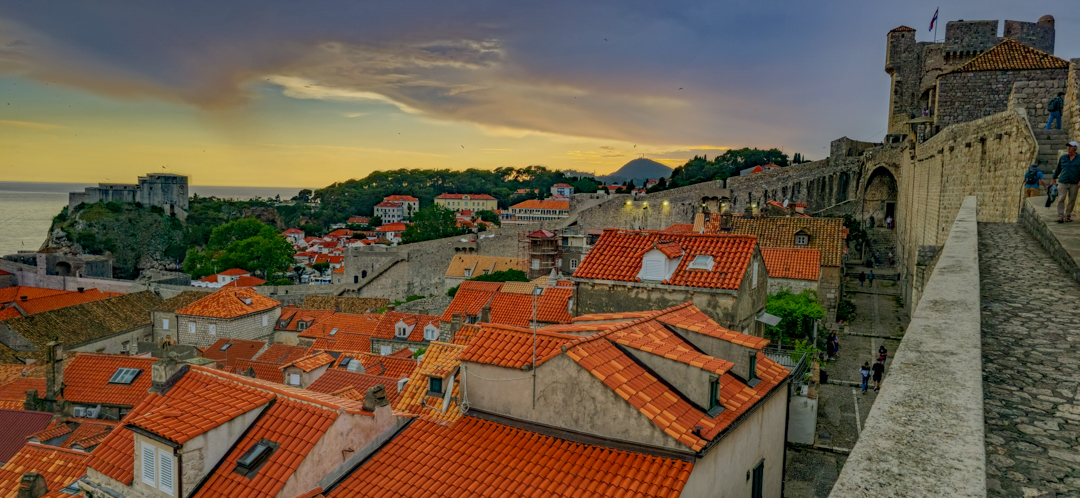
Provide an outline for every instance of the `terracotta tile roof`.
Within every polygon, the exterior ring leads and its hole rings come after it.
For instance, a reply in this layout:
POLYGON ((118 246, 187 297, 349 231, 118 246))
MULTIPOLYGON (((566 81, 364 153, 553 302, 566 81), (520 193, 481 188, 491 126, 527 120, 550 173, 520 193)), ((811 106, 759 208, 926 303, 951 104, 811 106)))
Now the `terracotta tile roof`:
POLYGON ((77 423, 78 425, 71 434, 59 446, 63 448, 75 449, 89 451, 99 444, 110 433, 120 424, 117 422, 102 420, 83 419, 69 419, 69 423, 77 423))
MULTIPOLYGON (((732 233, 756 236, 761 247, 787 247, 792 248, 801 247, 822 251, 822 266, 842 266, 846 233, 842 218, 816 218, 780 217, 747 219, 734 216, 732 233), (795 235, 801 231, 809 235, 809 242, 807 246, 795 246, 795 235)), ((719 229, 719 218, 715 216, 706 225, 705 233, 717 233, 719 229)))
POLYGON ((190 370, 164 396, 160 394, 148 394, 148 402, 152 406, 124 422, 151 432, 169 440, 181 444, 258 407, 264 405, 276 396, 272 393, 239 383, 224 381, 196 370, 190 370))
POLYGON ((162 311, 173 312, 205 297, 209 296, 212 292, 208 291, 201 291, 194 290, 190 291, 184 291, 171 298, 163 301, 154 311, 162 311))
POLYGON ((457 194, 444 193, 434 198, 437 199, 458 199, 481 200, 495 200, 497 199, 487 194, 457 194))
POLYGON ((332 310, 347 313, 360 314, 379 309, 388 305, 390 300, 383 298, 365 298, 333 296, 306 296, 301 308, 317 310, 332 310))
MULTIPOLYGON (((358 334, 338 334, 335 340, 320 338, 315 340, 311 347, 307 351, 309 355, 319 351, 323 351, 349 353, 370 353, 371 349, 370 336, 358 334)), ((408 351, 406 348, 402 351, 408 351)))
POLYGON ((278 301, 264 296, 249 288, 239 287, 241 288, 223 288, 204 298, 176 311, 178 315, 198 316, 229 319, 235 318, 272 309, 281 305, 278 301), (246 304, 245 299, 250 299, 250 304, 246 304))
POLYGON ((457 401, 460 387, 457 372, 460 362, 459 358, 466 346, 437 342, 430 343, 415 374, 411 375, 397 402, 393 406, 395 412, 412 414, 446 423, 458 420, 462 416, 457 401), (442 411, 443 397, 428 396, 430 377, 444 378, 454 373, 454 387, 450 394, 452 398, 445 411, 442 411))
POLYGON ((815 281, 819 279, 820 270, 821 252, 814 249, 772 248, 762 248, 762 255, 770 278, 809 280, 815 281))
MULTIPOLYGON (((49 440, 72 433, 75 429, 74 424, 68 424, 66 423, 58 424, 54 421, 45 428, 37 432, 27 435, 25 438, 31 442, 46 444, 49 440)), ((42 412, 33 412, 27 411, 23 413, 44 413, 42 412)))
POLYGON ((36 472, 44 478, 47 489, 52 492, 59 490, 71 484, 86 474, 87 453, 32 443, 28 443, 0 468, 0 497, 7 498, 16 498, 22 475, 27 472, 36 472))
POLYGON ((429 325, 439 328, 440 316, 395 312, 388 311, 384 313, 373 335, 375 337, 384 339, 397 338, 395 332, 397 324, 403 322, 408 326, 413 327, 409 335, 405 340, 412 342, 419 342, 424 341, 424 328, 429 325))
POLYGON ((530 329, 492 324, 481 324, 481 330, 460 356, 460 360, 517 369, 532 364, 535 344, 535 357, 536 365, 540 365, 561 353, 560 347, 578 337, 569 335, 539 331, 535 333, 530 329))
POLYGON ((903 25, 900 26, 890 31, 890 33, 897 32, 915 32, 916 30, 912 28, 903 25))
POLYGON ((675 223, 668 227, 662 230, 668 232, 679 232, 688 233, 693 232, 693 223, 675 223))
POLYGON ((464 281, 459 286, 459 290, 463 290, 487 292, 496 292, 500 291, 502 286, 505 283, 496 282, 468 281, 464 281))
POLYGON ((964 64, 944 74, 963 72, 988 71, 1028 70, 1059 69, 1065 69, 1069 68, 1069 62, 1053 55, 1025 45, 1012 39, 1005 39, 1001 43, 981 54, 964 64))
POLYGON ((142 291, 53 310, 28 316, 8 319, 2 322, 37 347, 38 351, 18 354, 22 357, 43 358, 46 344, 57 337, 68 349, 111 335, 151 324, 151 311, 160 306, 163 301, 151 291, 142 291))
POLYGON ((771 342, 766 338, 752 336, 728 329, 721 326, 689 302, 658 312, 655 316, 656 320, 671 326, 691 332, 706 335, 742 346, 748 347, 760 350, 771 342))
POLYGON ((70 291, 24 286, 14 286, 12 287, 0 288, 0 304, 5 304, 15 302, 22 302, 20 298, 24 297, 28 300, 32 300, 44 297, 70 293, 70 291))
POLYGON ((570 323, 572 318, 569 312, 569 301, 573 294, 573 288, 565 287, 557 287, 553 288, 545 288, 538 300, 537 320, 542 323, 570 323))
POLYGON ((216 361, 221 366, 227 366, 236 360, 250 360, 266 345, 265 341, 225 338, 221 338, 204 350, 202 356, 216 361))
POLYGON ((388 399, 392 404, 396 403, 400 395, 397 388, 399 378, 380 376, 348 371, 343 369, 330 369, 309 385, 308 390, 336 395, 340 396, 339 392, 347 388, 354 388, 360 395, 360 401, 368 389, 377 385, 384 385, 388 399))
POLYGON ((303 357, 286 364, 281 365, 282 370, 283 369, 290 366, 298 368, 304 372, 310 372, 320 367, 328 365, 335 361, 334 357, 324 352, 321 352, 303 357))
POLYGON ((586 256, 573 275, 578 278, 638 282, 644 254, 655 248, 674 255, 673 245, 677 245, 683 250, 678 266, 664 284, 682 286, 735 290, 739 288, 756 246, 755 237, 733 235, 701 234, 685 234, 665 232, 629 231, 607 229, 586 256), (690 263, 699 255, 712 256, 713 262, 712 270, 689 268, 690 263))
POLYGON ((46 379, 42 378, 26 377, 18 377, 0 386, 0 407, 5 408, 22 410, 24 406, 26 398, 26 392, 33 390, 37 390, 40 397, 44 397, 46 389, 46 379))
POLYGON ((237 268, 226 270, 219 273, 217 275, 233 276, 237 276, 250 275, 251 272, 249 271, 237 268))
POLYGON ((74 403, 99 404, 121 406, 135 406, 146 396, 151 383, 151 366, 159 359, 150 357, 94 354, 79 353, 69 362, 64 371, 64 398, 74 403), (117 384, 108 382, 120 368, 137 369, 143 371, 129 384, 117 384))
POLYGON ((473 277, 485 274, 485 270, 489 273, 513 269, 524 270, 524 264, 522 260, 516 258, 469 255, 455 255, 447 269, 445 276, 451 277, 466 278, 465 270, 471 270, 469 277, 473 277))
POLYGON ((281 365, 294 361, 306 355, 308 350, 301 346, 291 346, 279 343, 276 343, 269 346, 265 351, 253 359, 256 361, 281 365))
POLYGON ((582 315, 572 318, 572 323, 591 322, 625 321, 654 315, 655 311, 642 311, 638 312, 628 312, 598 313, 582 315))
POLYGON ((15 306, 11 306, 11 307, 0 309, 0 321, 2 321, 11 318, 20 317, 24 315, 20 312, 19 308, 15 306))
MULTIPOLYGON (((482 308, 487 304, 491 310, 490 322, 500 324, 523 327, 529 325, 533 319, 534 298, 532 294, 521 294, 514 292, 500 292, 499 289, 511 283, 498 283, 466 281, 462 283, 452 302, 443 313, 442 320, 449 321, 456 312, 468 316, 479 315, 482 308), (498 285, 481 286, 475 284, 494 284, 498 285)), ((544 288, 542 295, 536 298, 536 320, 542 323, 569 323, 571 319, 568 310, 573 291, 571 287, 544 288)))
POLYGON ((103 292, 96 289, 90 289, 83 292, 72 292, 42 297, 35 299, 31 299, 25 302, 18 302, 13 303, 20 308, 28 315, 35 314, 85 303, 123 295, 122 293, 107 292, 103 292))
POLYGON ((44 378, 46 368, 41 364, 37 366, 21 364, 0 364, 0 386, 21 377, 39 377, 44 378))
POLYGON ((406 230, 408 226, 407 224, 399 222, 394 223, 389 223, 381 226, 375 229, 376 232, 402 232, 406 230))
POLYGON ((372 354, 358 355, 358 357, 364 367, 366 373, 373 375, 383 376, 395 378, 408 378, 416 368, 419 362, 415 359, 407 358, 409 359, 390 356, 383 356, 372 354))
POLYGON ((476 324, 463 324, 461 328, 454 334, 453 340, 453 344, 466 346, 471 343, 475 336, 482 328, 476 324))
POLYGON ((330 498, 365 495, 372 496, 420 496, 434 494, 429 483, 439 483, 438 494, 445 496, 472 496, 480 494, 494 496, 645 496, 677 497, 685 485, 693 468, 692 463, 571 442, 471 417, 465 417, 449 426, 419 419, 357 469, 337 487, 325 495, 330 498))
POLYGON ((413 352, 408 348, 402 348, 386 356, 396 357, 403 358, 412 358, 413 352))
POLYGON ((418 202, 418 199, 410 195, 391 195, 383 198, 384 201, 401 202, 418 202))
POLYGON ((278 383, 284 383, 284 375, 279 365, 249 360, 234 360, 226 370, 231 373, 247 376, 249 370, 254 372, 256 378, 267 381, 278 383))
POLYGON ((375 205, 374 207, 393 208, 401 207, 401 203, 396 202, 384 201, 375 205))
POLYGON ((294 498, 311 498, 322 497, 323 489, 322 487, 317 487, 294 498))
POLYGON ((32 411, 7 409, 0 409, 0 425, 5 429, 0 435, 0 462, 8 462, 24 446, 28 437, 48 427, 53 417, 52 413, 32 411))
POLYGON ((281 309, 281 313, 275 326, 275 330, 298 331, 300 322, 305 322, 308 328, 312 327, 323 320, 335 314, 333 310, 314 310, 302 308, 294 308, 286 307, 281 309), (282 323, 287 324, 282 327, 282 323))
POLYGON ((533 295, 532 294, 537 286, 537 284, 530 282, 504 282, 499 292, 517 294, 533 295))
POLYGON ((223 286, 224 287, 253 287, 262 285, 266 283, 266 280, 257 277, 247 276, 242 276, 223 286))
POLYGON ((542 200, 530 199, 511 206, 510 206, 509 210, 520 209, 560 210, 565 211, 569 210, 569 201, 565 200, 561 201, 551 200, 542 200))

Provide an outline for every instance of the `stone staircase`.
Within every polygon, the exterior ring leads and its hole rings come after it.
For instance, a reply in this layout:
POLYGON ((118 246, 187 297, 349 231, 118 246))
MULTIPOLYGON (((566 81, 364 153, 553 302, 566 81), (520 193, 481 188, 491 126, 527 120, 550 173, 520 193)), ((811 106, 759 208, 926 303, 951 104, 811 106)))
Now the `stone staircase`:
POLYGON ((869 239, 869 249, 866 254, 871 257, 876 253, 881 257, 881 263, 875 266, 882 267, 888 267, 887 256, 891 251, 895 255, 897 251, 895 230, 883 228, 876 228, 871 230, 867 230, 867 234, 869 239))
POLYGON ((1034 134, 1038 144, 1038 149, 1037 164, 1046 177, 1047 184, 1057 165, 1058 157, 1064 152, 1066 143, 1069 139, 1067 130, 1046 130, 1039 128, 1034 130, 1034 134))

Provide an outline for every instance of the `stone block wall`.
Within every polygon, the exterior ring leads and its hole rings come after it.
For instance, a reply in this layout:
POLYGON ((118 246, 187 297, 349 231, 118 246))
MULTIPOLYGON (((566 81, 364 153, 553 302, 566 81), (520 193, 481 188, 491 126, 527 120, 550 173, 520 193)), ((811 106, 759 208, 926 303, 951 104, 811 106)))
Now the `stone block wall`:
MULTIPOLYGON (((1062 92, 1066 92, 1067 79, 1040 81, 1019 81, 1015 83, 1008 104, 1008 109, 1025 109, 1030 125, 1035 129, 1044 128, 1049 116, 1047 106, 1048 102, 1062 92)), ((1065 125, 1063 116, 1063 129, 1065 125)))
POLYGON ((1062 122, 1063 129, 1069 129, 1070 138, 1075 139, 1080 136, 1080 58, 1076 59, 1072 59, 1068 72, 1066 87, 1065 103, 1062 122))
POLYGON ((274 327, 280 315, 280 308, 276 307, 267 311, 244 316, 232 319, 223 319, 180 315, 176 315, 177 327, 177 333, 173 336, 178 343, 203 347, 207 347, 221 338, 231 338, 255 340, 269 340, 274 332, 274 327), (190 323, 195 323, 195 333, 190 332, 190 323), (212 323, 215 327, 214 334, 210 334, 209 327, 212 323))
POLYGON ((992 115, 1007 110, 1014 84, 1021 81, 1032 82, 1064 82, 1068 75, 1068 69, 1051 69, 1046 70, 996 71, 959 72, 945 74, 938 78, 936 113, 936 124, 941 127, 962 123, 992 115))

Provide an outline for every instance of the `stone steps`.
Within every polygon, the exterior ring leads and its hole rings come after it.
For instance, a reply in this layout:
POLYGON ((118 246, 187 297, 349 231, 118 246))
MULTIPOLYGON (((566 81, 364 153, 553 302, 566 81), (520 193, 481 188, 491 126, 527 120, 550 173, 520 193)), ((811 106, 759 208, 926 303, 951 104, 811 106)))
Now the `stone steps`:
POLYGON ((1058 157, 1065 151, 1065 145, 1068 140, 1068 131, 1052 129, 1054 130, 1036 129, 1034 135, 1038 143, 1038 151, 1036 162, 1043 173, 1048 176, 1052 174, 1057 165, 1058 157))

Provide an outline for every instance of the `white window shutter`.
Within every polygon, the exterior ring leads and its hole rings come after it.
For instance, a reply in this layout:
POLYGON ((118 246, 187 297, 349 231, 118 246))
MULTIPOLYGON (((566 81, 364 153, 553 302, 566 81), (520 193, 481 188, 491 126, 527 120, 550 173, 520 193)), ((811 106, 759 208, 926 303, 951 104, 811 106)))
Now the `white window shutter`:
POLYGON ((173 455, 163 451, 158 451, 159 469, 159 481, 158 488, 162 491, 173 495, 174 481, 173 455))
POLYGON ((262 320, 262 324, 263 326, 267 326, 268 324, 268 315, 263 315, 262 320))
POLYGON ((208 325, 208 331, 210 335, 216 335, 216 324, 212 323, 208 325))
POLYGON ((169 321, 168 319, 163 319, 162 321, 164 331, 165 330, 169 330, 169 321))
POLYGON ((296 386, 300 385, 300 375, 298 374, 290 374, 290 384, 296 386))
POLYGON ((142 441, 140 455, 141 453, 142 470, 141 477, 143 483, 153 487, 157 484, 156 478, 155 465, 155 447, 142 441))

